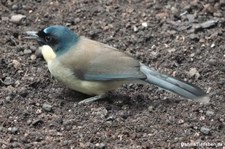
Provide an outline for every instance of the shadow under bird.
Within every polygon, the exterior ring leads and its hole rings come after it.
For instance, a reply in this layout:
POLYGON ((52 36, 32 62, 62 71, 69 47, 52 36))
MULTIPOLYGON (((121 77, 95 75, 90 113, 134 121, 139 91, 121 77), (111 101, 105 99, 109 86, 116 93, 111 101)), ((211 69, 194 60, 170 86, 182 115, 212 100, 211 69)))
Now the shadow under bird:
POLYGON ((55 78, 73 90, 86 94, 93 96, 82 101, 79 103, 86 103, 97 100, 104 97, 107 92, 116 89, 125 83, 136 82, 153 84, 168 91, 175 93, 186 98, 204 103, 208 103, 209 99, 204 91, 198 87, 194 85, 160 73, 149 67, 141 63, 137 60, 126 54, 110 46, 78 35, 66 27, 56 25, 54 26, 50 26, 37 32, 31 31, 26 32, 29 38, 37 40, 42 46, 40 47, 42 54, 48 65, 48 69, 55 78))

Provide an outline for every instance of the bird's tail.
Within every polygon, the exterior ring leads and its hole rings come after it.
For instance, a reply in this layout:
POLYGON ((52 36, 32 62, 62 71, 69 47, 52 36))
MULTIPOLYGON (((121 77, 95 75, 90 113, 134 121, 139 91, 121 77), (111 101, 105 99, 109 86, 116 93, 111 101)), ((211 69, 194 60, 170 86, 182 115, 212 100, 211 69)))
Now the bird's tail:
POLYGON ((176 78, 161 74, 153 69, 150 68, 144 65, 141 65, 140 69, 147 77, 146 82, 156 85, 159 87, 172 92, 189 99, 203 103, 208 103, 210 99, 204 91, 198 87, 192 84, 176 79, 176 78))

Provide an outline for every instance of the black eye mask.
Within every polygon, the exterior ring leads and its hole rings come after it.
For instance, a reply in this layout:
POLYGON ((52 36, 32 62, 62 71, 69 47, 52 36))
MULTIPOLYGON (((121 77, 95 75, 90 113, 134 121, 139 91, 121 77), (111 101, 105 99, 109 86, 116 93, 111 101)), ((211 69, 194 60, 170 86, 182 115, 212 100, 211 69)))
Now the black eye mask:
POLYGON ((49 33, 46 34, 44 31, 44 29, 42 29, 42 30, 37 33, 37 34, 41 40, 40 40, 37 42, 41 45, 46 45, 46 44, 51 46, 55 46, 58 42, 58 39, 53 35, 49 33))

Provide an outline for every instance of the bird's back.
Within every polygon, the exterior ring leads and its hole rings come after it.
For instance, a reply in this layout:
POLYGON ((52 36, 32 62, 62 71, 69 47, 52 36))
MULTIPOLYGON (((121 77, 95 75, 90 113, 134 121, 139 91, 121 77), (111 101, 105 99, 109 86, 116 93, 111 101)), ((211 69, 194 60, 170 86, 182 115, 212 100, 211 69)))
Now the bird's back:
POLYGON ((91 40, 84 37, 80 37, 80 40, 68 52, 58 58, 63 64, 73 70, 75 75, 79 78, 84 80, 95 81, 120 80, 130 80, 140 78, 145 78, 145 76, 140 70, 140 64, 138 61, 124 53, 119 51, 113 47, 91 40))

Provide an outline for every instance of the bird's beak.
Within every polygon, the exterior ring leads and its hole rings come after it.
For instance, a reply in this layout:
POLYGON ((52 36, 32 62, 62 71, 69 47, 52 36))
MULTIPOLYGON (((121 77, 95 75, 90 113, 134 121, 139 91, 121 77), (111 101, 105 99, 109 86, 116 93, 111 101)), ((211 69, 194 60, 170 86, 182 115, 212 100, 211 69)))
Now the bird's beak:
POLYGON ((28 31, 24 33, 28 36, 24 37, 27 39, 33 39, 37 41, 38 41, 39 44, 44 44, 45 42, 43 39, 38 36, 38 32, 34 31, 28 31))
POLYGON ((39 32, 33 31, 28 31, 24 33, 27 35, 25 38, 30 39, 37 39, 35 40, 39 39, 39 36, 36 34, 39 32))

